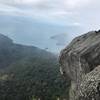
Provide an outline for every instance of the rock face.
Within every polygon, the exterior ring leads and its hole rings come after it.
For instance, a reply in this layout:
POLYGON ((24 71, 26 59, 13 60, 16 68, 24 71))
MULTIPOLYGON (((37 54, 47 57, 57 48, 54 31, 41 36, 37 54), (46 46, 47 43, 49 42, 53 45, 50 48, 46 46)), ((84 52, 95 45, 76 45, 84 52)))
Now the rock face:
POLYGON ((77 37, 63 50, 61 52, 59 60, 61 67, 63 73, 66 78, 66 74, 71 80, 71 84, 70 91, 69 96, 70 94, 70 100, 100 100, 100 68, 99 64, 100 66, 100 31, 90 31, 92 32, 88 32, 88 33, 81 36, 77 37))

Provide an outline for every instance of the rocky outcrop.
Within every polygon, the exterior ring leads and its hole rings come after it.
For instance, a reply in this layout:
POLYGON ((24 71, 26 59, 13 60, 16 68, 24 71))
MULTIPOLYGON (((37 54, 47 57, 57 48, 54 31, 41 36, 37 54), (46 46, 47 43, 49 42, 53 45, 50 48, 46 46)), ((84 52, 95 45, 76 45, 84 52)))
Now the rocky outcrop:
POLYGON ((100 66, 97 67, 92 71, 90 73, 86 74, 82 81, 80 85, 80 89, 79 100, 100 100, 100 66))
POLYGON ((61 51, 59 62, 60 62, 61 68, 62 71, 64 76, 66 77, 66 75, 70 77, 71 81, 70 93, 70 100, 100 100, 99 94, 100 76, 100 43, 100 31, 90 31, 92 32, 88 32, 88 33, 75 38, 65 49, 61 51))

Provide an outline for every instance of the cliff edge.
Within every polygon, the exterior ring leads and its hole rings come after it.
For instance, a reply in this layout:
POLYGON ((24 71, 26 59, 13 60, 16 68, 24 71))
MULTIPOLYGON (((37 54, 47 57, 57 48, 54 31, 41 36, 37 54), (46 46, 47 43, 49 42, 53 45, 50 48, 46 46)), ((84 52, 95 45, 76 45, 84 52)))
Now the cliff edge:
POLYGON ((67 76, 71 79, 70 94, 69 92, 70 98, 70 100, 100 100, 100 65, 99 67, 100 63, 100 31, 91 31, 72 40, 72 41, 66 48, 62 50, 60 55, 59 62, 60 63, 62 72, 65 77, 67 76))

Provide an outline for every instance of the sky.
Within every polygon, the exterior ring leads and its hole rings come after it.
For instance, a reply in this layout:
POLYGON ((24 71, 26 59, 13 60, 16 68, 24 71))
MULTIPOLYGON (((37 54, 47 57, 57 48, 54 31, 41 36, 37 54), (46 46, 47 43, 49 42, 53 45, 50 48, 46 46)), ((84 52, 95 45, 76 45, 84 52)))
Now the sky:
POLYGON ((100 1, 98 0, 0 0, 0 11, 1 13, 5 13, 22 16, 27 16, 40 19, 41 20, 43 20, 57 24, 69 25, 76 26, 87 27, 91 29, 91 28, 96 29, 94 28, 99 28, 100 19, 99 21, 100 13, 99 14, 100 5, 100 1))
MULTIPOLYGON (((76 28, 76 30, 79 28, 81 31, 78 32, 80 33, 75 33, 74 36, 76 34, 80 35, 81 33, 85 33, 89 31, 96 30, 100 29, 99 28, 100 22, 100 0, 0 0, 0 15, 2 15, 9 16, 7 15, 13 16, 24 17, 31 18, 35 20, 37 20, 41 22, 45 22, 49 24, 58 25, 60 26, 76 28), (77 28, 75 27, 79 27, 77 28)), ((70 32, 67 34, 73 35, 72 33, 74 33, 74 31, 70 32)), ((49 34, 51 33, 46 33, 49 34)), ((55 33, 54 35, 56 35, 55 33)))
POLYGON ((100 19, 99 21, 100 13, 99 11, 100 7, 100 1, 98 0, 0 0, 0 11, 1 13, 5 13, 22 16, 27 16, 40 19, 41 20, 43 20, 57 24, 70 25, 75 26, 79 26, 91 29, 91 28, 95 29, 99 28, 100 19))

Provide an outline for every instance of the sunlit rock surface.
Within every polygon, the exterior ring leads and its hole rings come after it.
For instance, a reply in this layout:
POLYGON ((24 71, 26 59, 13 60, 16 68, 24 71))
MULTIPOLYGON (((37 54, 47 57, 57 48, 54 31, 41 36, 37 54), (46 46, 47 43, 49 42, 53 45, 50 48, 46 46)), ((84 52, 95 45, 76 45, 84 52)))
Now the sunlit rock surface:
POLYGON ((69 94, 70 96, 70 100, 100 100, 99 93, 100 88, 99 90, 100 80, 100 67, 98 67, 100 64, 100 31, 90 31, 92 32, 88 32, 88 33, 75 38, 65 49, 61 51, 60 57, 59 60, 61 67, 61 69, 65 77, 68 76, 70 77, 71 81, 71 85, 69 94))

